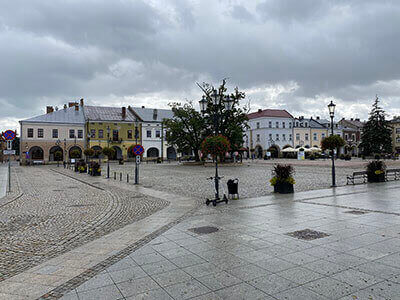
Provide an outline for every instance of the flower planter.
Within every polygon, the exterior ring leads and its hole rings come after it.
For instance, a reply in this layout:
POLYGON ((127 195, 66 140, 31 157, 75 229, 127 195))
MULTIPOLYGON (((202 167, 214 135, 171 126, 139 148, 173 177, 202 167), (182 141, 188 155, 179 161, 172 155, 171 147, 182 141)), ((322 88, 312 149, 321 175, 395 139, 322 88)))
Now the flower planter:
POLYGON ((367 174, 368 182, 372 183, 377 182, 385 182, 385 173, 379 174, 373 174, 369 173, 367 174))
POLYGON ((277 182, 274 186, 274 193, 287 194, 294 193, 294 188, 293 184, 286 182, 277 182))

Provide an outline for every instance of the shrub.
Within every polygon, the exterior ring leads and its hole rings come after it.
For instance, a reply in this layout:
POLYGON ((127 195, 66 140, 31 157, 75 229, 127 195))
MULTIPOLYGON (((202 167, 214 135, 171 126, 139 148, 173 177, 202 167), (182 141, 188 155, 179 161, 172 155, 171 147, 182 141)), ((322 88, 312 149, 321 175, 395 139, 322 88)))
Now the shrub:
POLYGON ((345 145, 345 141, 340 136, 336 135, 331 135, 331 136, 324 138, 321 143, 321 147, 323 151, 328 150, 333 150, 344 146, 345 145))
POLYGON ((352 158, 350 154, 346 154, 348 155, 345 155, 344 159, 345 157, 345 160, 351 160, 351 158, 352 158))
POLYGON ((78 150, 72 150, 70 154, 70 158, 80 158, 81 156, 81 152, 78 150))
POLYGON ((310 154, 309 157, 310 160, 315 160, 316 158, 317 157, 313 154, 310 154))
POLYGON ((344 154, 340 154, 339 158, 342 160, 346 159, 345 158, 345 155, 344 154))
POLYGON ((378 160, 381 159, 381 155, 379 154, 375 154, 374 159, 378 160))
POLYGON ((61 151, 57 151, 54 153, 54 157, 55 161, 61 161, 62 159, 62 157, 63 155, 61 151))
POLYGON ((109 147, 104 147, 106 148, 103 148, 102 152, 104 155, 108 157, 108 159, 112 158, 115 154, 115 150, 113 148, 109 147))
POLYGON ((93 149, 89 148, 87 149, 85 149, 84 152, 85 156, 89 157, 93 157, 95 153, 95 151, 93 149))
POLYGON ((274 166, 273 175, 274 175, 270 181, 271 185, 273 186, 279 183, 287 182, 288 183, 295 184, 294 178, 293 177, 294 171, 293 166, 289 165, 278 164, 274 166))
POLYGON ((366 167, 366 170, 368 174, 375 175, 373 174, 378 175, 384 173, 386 169, 386 165, 383 161, 379 160, 375 160, 370 162, 369 162, 366 167))
POLYGON ((216 135, 218 136, 210 136, 208 137, 202 142, 201 147, 204 156, 210 154, 214 157, 221 156, 219 157, 224 157, 226 152, 230 151, 230 143, 227 138, 221 135, 216 135))

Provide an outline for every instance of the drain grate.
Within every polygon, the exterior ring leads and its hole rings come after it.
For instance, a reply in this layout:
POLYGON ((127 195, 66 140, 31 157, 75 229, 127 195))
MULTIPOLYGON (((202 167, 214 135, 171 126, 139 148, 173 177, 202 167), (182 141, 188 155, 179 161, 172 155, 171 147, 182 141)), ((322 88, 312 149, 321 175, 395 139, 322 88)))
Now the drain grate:
POLYGON ((304 229, 304 230, 297 231, 288 233, 286 233, 286 235, 297 238, 298 239, 304 240, 308 240, 308 241, 322 238, 330 236, 330 234, 313 230, 308 229, 304 229))
POLYGON ((199 227, 188 229, 188 230, 200 235, 208 234, 216 232, 220 230, 216 227, 208 226, 202 226, 204 227, 199 227))
POLYGON ((357 215, 363 215, 368 213, 369 212, 358 210, 351 210, 349 211, 345 211, 344 213, 352 214, 357 215))

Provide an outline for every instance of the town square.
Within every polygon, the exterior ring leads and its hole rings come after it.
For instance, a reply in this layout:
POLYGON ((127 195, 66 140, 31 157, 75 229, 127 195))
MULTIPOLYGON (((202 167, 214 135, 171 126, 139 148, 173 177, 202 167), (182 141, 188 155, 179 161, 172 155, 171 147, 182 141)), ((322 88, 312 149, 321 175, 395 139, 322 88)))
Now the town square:
POLYGON ((398 49, 400 3, 390 1, 234 0, 172 0, 60 1, 34 0, 0 3, 1 79, 0 97, 0 299, 125 300, 141 299, 198 300, 240 299, 293 300, 400 300, 400 70, 398 49))

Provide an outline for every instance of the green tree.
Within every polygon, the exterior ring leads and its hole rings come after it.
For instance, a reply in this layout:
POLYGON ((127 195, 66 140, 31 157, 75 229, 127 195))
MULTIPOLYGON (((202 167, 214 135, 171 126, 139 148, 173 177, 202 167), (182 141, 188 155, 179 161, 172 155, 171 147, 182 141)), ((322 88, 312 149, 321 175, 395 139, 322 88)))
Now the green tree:
POLYGON ((244 134, 247 124, 248 119, 247 114, 249 111, 248 106, 240 107, 240 101, 245 98, 245 93, 241 91, 240 92, 237 86, 231 94, 227 93, 226 80, 224 79, 218 89, 218 95, 221 95, 219 101, 219 105, 213 105, 212 93, 215 88, 211 84, 205 83, 198 85, 202 90, 207 101, 207 109, 204 114, 204 118, 206 125, 204 136, 209 136, 214 134, 214 115, 217 114, 220 116, 218 120, 218 133, 224 136, 229 140, 231 147, 231 151, 239 150, 243 146, 244 134), (228 95, 233 102, 231 110, 227 110, 223 102, 223 98, 228 95))
POLYGON ((201 144, 204 138, 205 121, 199 112, 194 109, 192 101, 184 104, 176 103, 171 103, 169 104, 172 109, 174 116, 172 119, 165 119, 163 122, 166 129, 166 140, 171 145, 175 145, 179 152, 194 152, 197 161, 199 161, 199 157, 198 152, 201 148, 201 144))
POLYGON ((369 118, 363 128, 361 139, 360 147, 363 151, 363 155, 379 154, 384 153, 392 153, 392 130, 389 123, 385 118, 385 113, 383 109, 379 106, 379 99, 377 96, 372 107, 369 118))
POLYGON ((338 149, 344 146, 345 144, 345 142, 343 138, 337 135, 331 135, 331 136, 324 138, 321 142, 321 147, 323 151, 327 150, 331 150, 338 149))

